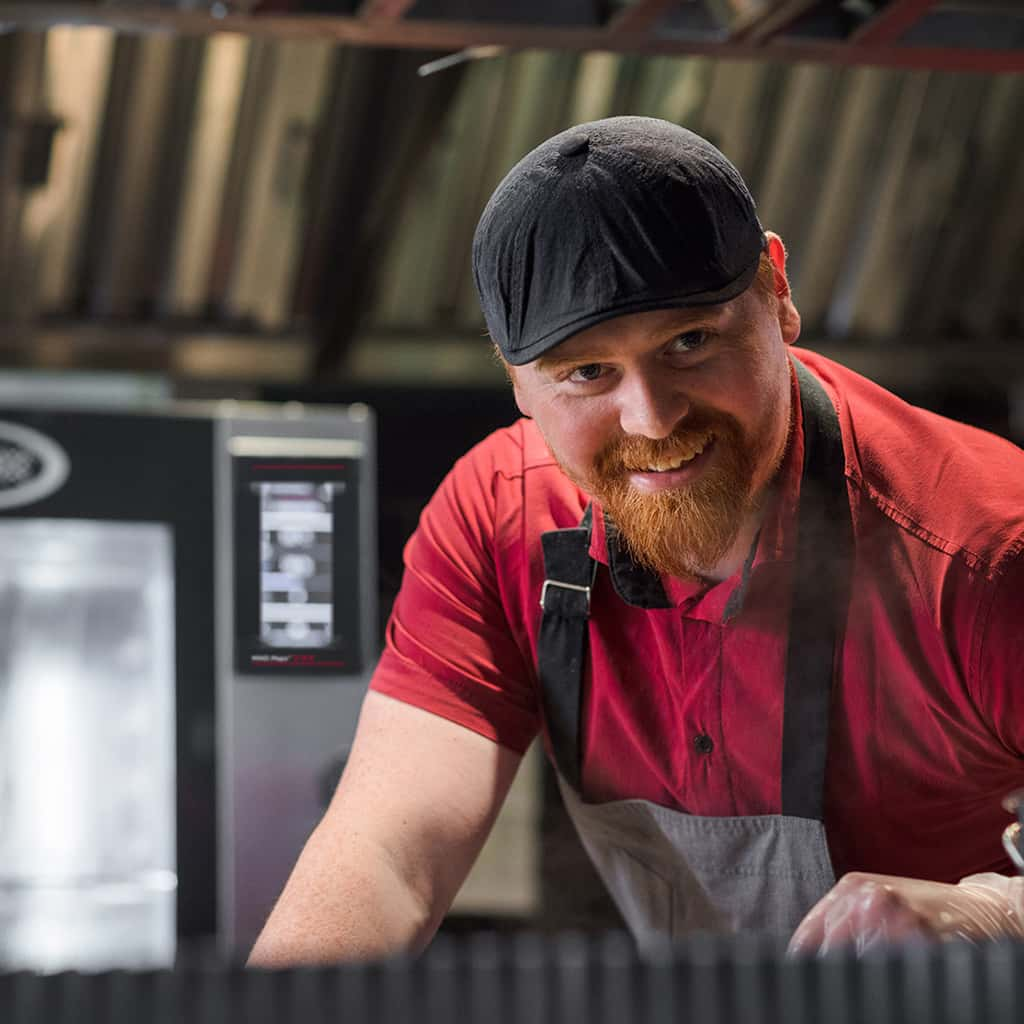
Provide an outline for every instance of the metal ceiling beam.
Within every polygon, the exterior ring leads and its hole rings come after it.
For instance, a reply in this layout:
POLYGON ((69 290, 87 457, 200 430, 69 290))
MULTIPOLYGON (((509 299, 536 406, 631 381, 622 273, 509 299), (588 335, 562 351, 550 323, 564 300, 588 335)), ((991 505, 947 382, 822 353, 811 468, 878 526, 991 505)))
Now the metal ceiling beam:
POLYGON ((886 8, 853 33, 850 38, 850 44, 857 46, 875 46, 895 43, 905 32, 923 18, 935 4, 937 0, 893 0, 886 8))
POLYGON ((809 10, 818 5, 819 0, 782 0, 782 2, 752 17, 742 21, 734 27, 729 36, 730 40, 741 40, 753 43, 761 43, 783 31, 809 10))
POLYGON ((397 20, 402 18, 414 4, 416 0, 363 0, 357 16, 364 19, 376 19, 397 20))
POLYGON ((610 33, 624 33, 645 32, 657 22, 665 13, 678 4, 679 0, 636 0, 630 6, 617 13, 607 24, 606 31, 610 33))
POLYGON ((1020 0, 939 0, 939 9, 944 12, 950 12, 974 14, 987 13, 1022 15, 1020 0))
MULTIPOLYGON (((761 46, 743 40, 731 42, 659 37, 643 33, 587 29, 399 19, 364 19, 356 17, 226 15, 218 19, 204 13, 157 8, 135 9, 86 8, 81 5, 0 4, 0 23, 26 28, 42 28, 56 24, 95 24, 126 31, 174 31, 187 34, 209 34, 223 30, 258 36, 329 39, 347 45, 458 51, 467 47, 494 45, 513 50, 605 51, 654 55, 695 55, 724 58, 822 62, 846 66, 866 65, 990 73, 1024 71, 1024 50, 1002 51, 870 43, 870 39, 857 45, 846 42, 773 39, 761 46)), ((905 0, 899 7, 909 11, 909 3, 922 12, 924 0, 905 0)))

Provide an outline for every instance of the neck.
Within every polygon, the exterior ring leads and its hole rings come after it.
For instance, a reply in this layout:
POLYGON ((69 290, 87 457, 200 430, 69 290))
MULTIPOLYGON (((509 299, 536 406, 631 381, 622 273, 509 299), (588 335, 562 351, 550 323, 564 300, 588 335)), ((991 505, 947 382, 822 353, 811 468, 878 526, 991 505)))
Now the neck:
POLYGON ((716 584, 730 578, 742 568, 758 535, 764 516, 765 503, 761 503, 757 511, 746 519, 731 547, 722 558, 700 577, 708 584, 716 584))

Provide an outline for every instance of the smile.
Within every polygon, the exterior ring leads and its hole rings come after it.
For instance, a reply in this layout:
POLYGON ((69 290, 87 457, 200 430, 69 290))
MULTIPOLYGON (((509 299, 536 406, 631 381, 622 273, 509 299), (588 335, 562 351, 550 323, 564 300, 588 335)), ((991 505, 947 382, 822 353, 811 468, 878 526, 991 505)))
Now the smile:
POLYGON ((704 450, 713 440, 713 435, 709 434, 686 450, 679 451, 669 456, 664 456, 643 465, 635 465, 628 468, 632 471, 642 473, 660 473, 674 471, 689 463, 702 454, 704 450))
POLYGON ((628 478, 631 485, 638 490, 651 493, 687 486, 697 480, 703 473, 713 456, 716 447, 714 435, 709 434, 690 448, 659 459, 652 460, 644 465, 637 465, 628 469, 628 478))

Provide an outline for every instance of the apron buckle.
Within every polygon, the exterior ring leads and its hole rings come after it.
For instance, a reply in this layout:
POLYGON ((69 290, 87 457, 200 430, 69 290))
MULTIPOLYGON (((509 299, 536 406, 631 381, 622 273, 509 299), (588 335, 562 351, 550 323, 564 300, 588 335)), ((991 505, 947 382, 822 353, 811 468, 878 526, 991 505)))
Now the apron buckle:
POLYGON ((540 598, 540 607, 545 610, 545 602, 547 593, 549 587, 557 587, 576 592, 584 593, 586 597, 586 605, 587 613, 589 614, 590 605, 591 587, 588 585, 580 585, 567 583, 557 580, 545 579, 543 583, 540 598))

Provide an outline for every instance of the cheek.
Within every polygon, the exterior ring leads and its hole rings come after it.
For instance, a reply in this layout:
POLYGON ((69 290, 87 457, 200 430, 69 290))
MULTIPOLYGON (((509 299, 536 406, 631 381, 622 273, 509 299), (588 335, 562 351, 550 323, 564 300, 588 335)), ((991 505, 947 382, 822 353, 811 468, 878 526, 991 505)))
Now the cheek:
POLYGON ((746 389, 743 394, 744 402, 741 414, 744 427, 748 437, 752 435, 763 436, 768 425, 773 419, 773 411, 778 403, 773 390, 768 390, 764 387, 754 387, 746 389))
POLYGON ((549 409, 535 411, 534 421, 559 462, 577 472, 587 473, 593 466, 597 457, 611 441, 612 437, 602 420, 585 409, 549 409))
POLYGON ((747 391, 748 409, 742 423, 751 455, 754 459, 754 485, 759 488, 767 482, 777 469, 784 452, 789 429, 788 400, 789 379, 788 375, 781 381, 773 375, 764 375, 762 387, 747 391))
POLYGON ((518 373, 514 367, 506 366, 506 371, 512 384, 514 399, 519 410, 522 415, 528 417, 532 417, 533 415, 529 389, 523 385, 518 373))
POLYGON ((734 411, 748 436, 754 435, 765 437, 777 431, 775 427, 784 406, 790 383, 785 351, 783 349, 781 361, 775 358, 760 360, 737 380, 733 399, 734 411))

